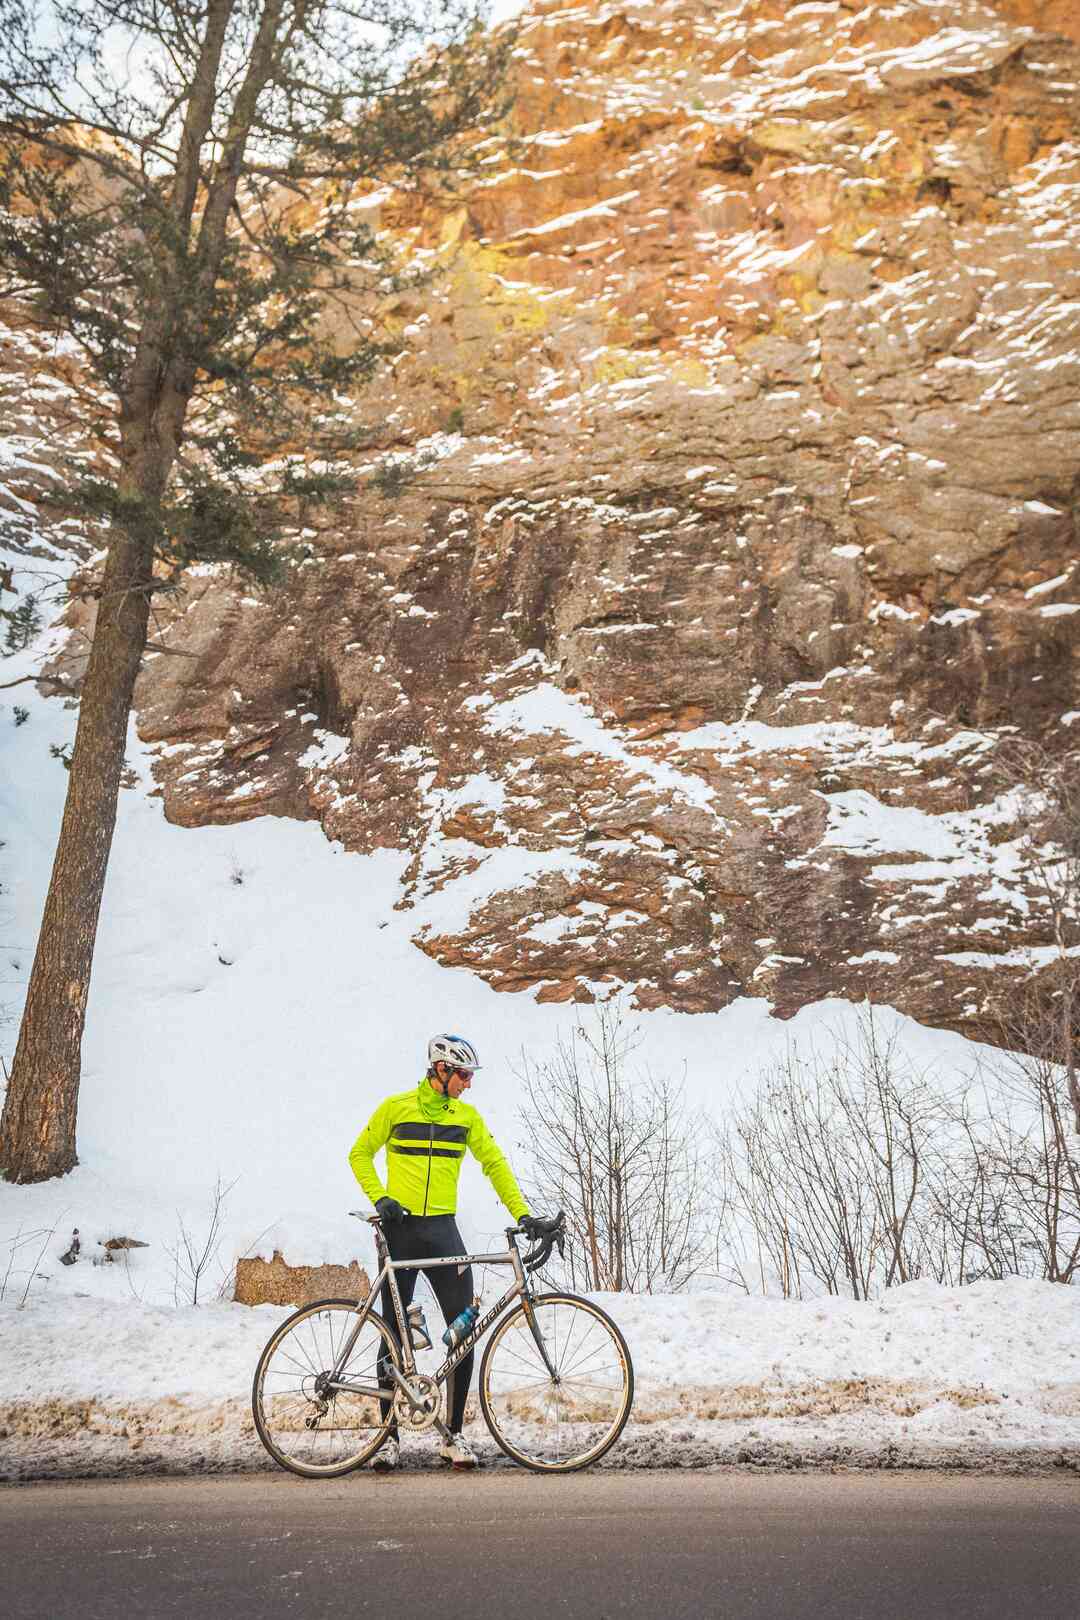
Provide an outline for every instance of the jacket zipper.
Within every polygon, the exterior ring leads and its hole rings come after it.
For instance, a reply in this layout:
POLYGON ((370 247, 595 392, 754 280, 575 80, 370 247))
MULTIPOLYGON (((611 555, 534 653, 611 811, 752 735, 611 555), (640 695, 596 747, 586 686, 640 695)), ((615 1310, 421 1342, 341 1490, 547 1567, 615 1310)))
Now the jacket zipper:
POLYGON ((429 1152, 426 1183, 425 1187, 424 1210, 425 1217, 428 1212, 428 1200, 432 1163, 432 1152, 434 1136, 434 1126, 433 1122, 429 1122, 429 1152))

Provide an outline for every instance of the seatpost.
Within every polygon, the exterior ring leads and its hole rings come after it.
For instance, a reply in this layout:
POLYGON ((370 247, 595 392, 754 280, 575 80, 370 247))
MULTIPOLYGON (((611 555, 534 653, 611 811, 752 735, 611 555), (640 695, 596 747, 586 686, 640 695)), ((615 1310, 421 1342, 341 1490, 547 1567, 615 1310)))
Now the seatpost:
POLYGON ((389 1256, 388 1247, 382 1227, 382 1218, 377 1215, 367 1216, 369 1223, 372 1227, 376 1249, 377 1258, 381 1265, 389 1256))

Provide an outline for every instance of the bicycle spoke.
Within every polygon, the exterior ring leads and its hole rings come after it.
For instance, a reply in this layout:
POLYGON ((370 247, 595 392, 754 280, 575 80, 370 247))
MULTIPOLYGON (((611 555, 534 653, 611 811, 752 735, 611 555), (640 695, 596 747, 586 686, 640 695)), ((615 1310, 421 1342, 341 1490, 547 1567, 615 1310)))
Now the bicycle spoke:
POLYGON ((315 1360, 315 1369, 316 1373, 322 1371, 323 1369, 320 1363, 319 1345, 316 1337, 316 1330, 315 1319, 309 1319, 307 1324, 309 1336, 315 1360))
POLYGON ((526 1366, 542 1367, 543 1363, 533 1344, 533 1358, 531 1362, 517 1351, 513 1350, 508 1346, 504 1347, 506 1353, 512 1356, 526 1366))
MULTIPOLYGON (((554 1351, 552 1358, 556 1371, 560 1376, 565 1376, 565 1372, 568 1368, 567 1359, 575 1325, 571 1324, 570 1333, 564 1340, 561 1356, 558 1351, 557 1344, 557 1330, 553 1330, 553 1337, 554 1351)), ((588 1341, 593 1323, 583 1333, 582 1344, 588 1341)), ((570 1366, 577 1366, 584 1351, 579 1345, 579 1358, 570 1366)), ((575 1313, 582 1316, 586 1313, 575 1313)))
MULTIPOLYGON (((593 1339, 593 1333, 588 1332, 581 1334, 581 1339, 576 1347, 576 1361, 563 1360, 563 1367, 576 1367, 583 1357, 587 1358, 592 1354, 610 1347, 606 1335, 599 1336, 599 1342, 596 1346, 596 1351, 588 1347, 593 1339)), ((567 1345, 567 1359, 570 1351, 567 1345)))
POLYGON ((554 1401, 556 1416, 556 1442, 557 1454, 560 1458, 564 1455, 562 1441, 562 1422, 565 1397, 561 1388, 557 1387, 554 1392, 554 1401))
POLYGON ((576 1379, 568 1381, 564 1379, 558 1387, 564 1389, 594 1389, 608 1394, 617 1387, 613 1381, 605 1382, 600 1382, 593 1380, 582 1380, 576 1379))
MULTIPOLYGON (((564 1343, 563 1358, 568 1357, 570 1352, 570 1345, 573 1339, 574 1333, 580 1324, 572 1318, 569 1333, 564 1343)), ((578 1318, 583 1317, 585 1313, 574 1313, 578 1318)), ((588 1330, 583 1329, 584 1336, 588 1338, 588 1330)), ((561 1367, 561 1362, 557 1362, 556 1365, 561 1367)))
POLYGON ((549 1378, 538 1380, 512 1385, 500 1384, 498 1394, 503 1397, 508 1397, 519 1394, 527 1390, 536 1389, 552 1389, 556 1387, 549 1378))
POLYGON ((579 1358, 572 1366, 559 1369, 562 1376, 589 1365, 597 1356, 602 1356, 608 1347, 601 1345, 594 1350, 588 1352, 583 1358, 579 1358))
POLYGON ((299 1372, 302 1378, 306 1377, 314 1373, 315 1369, 311 1368, 310 1361, 306 1369, 297 1361, 292 1356, 285 1352, 281 1352, 283 1359, 288 1360, 299 1372))
POLYGON ((308 1370, 314 1375, 318 1370, 312 1363, 305 1346, 297 1335, 292 1341, 296 1350, 302 1355, 307 1363, 308 1370))
POLYGON ((262 1356, 253 1397, 257 1431, 276 1460, 300 1473, 331 1475, 344 1472, 374 1452, 382 1441, 393 1417, 389 1404, 385 1417, 380 1409, 378 1365, 383 1359, 392 1364, 396 1359, 396 1346, 377 1317, 369 1317, 356 1337, 347 1362, 350 1377, 372 1384, 374 1393, 339 1388, 321 1397, 316 1394, 316 1376, 331 1372, 356 1326, 355 1307, 342 1304, 295 1315, 268 1345, 262 1356))
POLYGON ((500 1446, 514 1459, 541 1470, 563 1471, 586 1466, 605 1452, 619 1435, 628 1415, 632 1388, 629 1360, 615 1327, 600 1310, 572 1296, 547 1296, 534 1304, 536 1326, 556 1376, 543 1377, 542 1360, 531 1334, 523 1305, 493 1332, 481 1372, 481 1403, 487 1422, 500 1446))

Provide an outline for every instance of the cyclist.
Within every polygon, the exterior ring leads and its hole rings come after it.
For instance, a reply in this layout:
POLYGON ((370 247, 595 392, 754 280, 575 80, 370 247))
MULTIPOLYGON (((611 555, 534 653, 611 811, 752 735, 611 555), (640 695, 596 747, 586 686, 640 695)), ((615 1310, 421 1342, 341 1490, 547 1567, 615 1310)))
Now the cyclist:
MULTIPOLYGON (((390 1255, 395 1260, 434 1259, 466 1252, 455 1218, 458 1178, 466 1147, 474 1154, 515 1222, 520 1222, 530 1240, 542 1234, 545 1224, 531 1215, 510 1166, 474 1107, 461 1100, 480 1064, 475 1046, 460 1035, 438 1034, 428 1042, 428 1069, 417 1088, 389 1096, 377 1109, 349 1152, 349 1161, 362 1188, 380 1214, 390 1255), (387 1187, 383 1186, 374 1168, 374 1154, 386 1147, 387 1187)), ((471 1350, 449 1376, 447 1396, 449 1439, 439 1446, 439 1457, 456 1468, 475 1468, 478 1459, 461 1431, 474 1358, 471 1350)), ((474 1294, 471 1266, 426 1268, 425 1272, 448 1325, 470 1302, 474 1294)), ((396 1424, 371 1465, 384 1472, 399 1466, 399 1443, 396 1424)), ((398 1287, 404 1309, 411 1302, 418 1272, 408 1269, 398 1274, 398 1287)), ((395 1318, 387 1284, 383 1284, 382 1313, 393 1326, 395 1318)))

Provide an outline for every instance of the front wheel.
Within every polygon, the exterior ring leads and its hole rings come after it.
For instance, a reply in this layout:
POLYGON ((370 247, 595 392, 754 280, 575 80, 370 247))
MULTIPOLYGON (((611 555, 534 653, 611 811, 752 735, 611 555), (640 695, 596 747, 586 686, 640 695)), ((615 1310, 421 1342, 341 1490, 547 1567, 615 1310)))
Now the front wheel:
POLYGON ((518 1464, 540 1472, 570 1472, 587 1467, 603 1456, 619 1437, 632 1407, 634 1380, 630 1353, 620 1330, 605 1312, 588 1300, 571 1294, 549 1293, 519 1304, 498 1323, 485 1349, 479 1376, 479 1398, 485 1420, 499 1447, 518 1464), (547 1361, 537 1341, 537 1334, 544 1344, 547 1361))
POLYGON ((393 1423, 393 1406, 377 1397, 383 1377, 387 1395, 393 1394, 385 1364, 400 1365, 399 1341, 387 1323, 374 1310, 368 1315, 339 1375, 366 1390, 325 1392, 322 1386, 356 1327, 359 1311, 356 1301, 324 1300, 300 1309, 280 1324, 262 1352, 254 1375, 252 1401, 255 1427, 266 1449, 280 1465, 304 1477, 336 1477, 362 1465, 382 1445, 393 1423))

